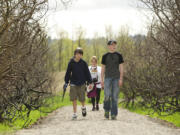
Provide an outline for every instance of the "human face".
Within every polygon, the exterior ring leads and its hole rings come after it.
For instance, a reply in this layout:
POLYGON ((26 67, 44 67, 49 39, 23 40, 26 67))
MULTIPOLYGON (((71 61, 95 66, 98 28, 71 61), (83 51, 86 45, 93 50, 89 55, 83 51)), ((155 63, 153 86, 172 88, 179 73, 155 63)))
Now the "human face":
POLYGON ((108 45, 108 48, 110 52, 115 52, 117 47, 117 44, 113 43, 112 45, 108 45))
POLYGON ((94 67, 98 66, 97 65, 96 61, 94 59, 91 61, 91 65, 94 67))
POLYGON ((83 55, 79 53, 76 53, 75 56, 75 60, 78 61, 83 57, 83 55))

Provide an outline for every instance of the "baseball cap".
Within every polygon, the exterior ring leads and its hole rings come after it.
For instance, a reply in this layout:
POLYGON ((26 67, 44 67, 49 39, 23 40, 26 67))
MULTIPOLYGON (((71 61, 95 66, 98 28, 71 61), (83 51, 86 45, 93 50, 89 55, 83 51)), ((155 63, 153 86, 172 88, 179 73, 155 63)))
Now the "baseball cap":
POLYGON ((113 40, 109 40, 107 44, 107 45, 111 45, 114 44, 112 43, 117 44, 117 41, 113 40))

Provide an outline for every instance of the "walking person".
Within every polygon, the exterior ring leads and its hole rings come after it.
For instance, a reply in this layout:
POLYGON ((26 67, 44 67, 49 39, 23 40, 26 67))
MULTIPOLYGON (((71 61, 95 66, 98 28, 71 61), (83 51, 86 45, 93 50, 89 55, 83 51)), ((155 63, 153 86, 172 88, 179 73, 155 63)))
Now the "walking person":
POLYGON ((87 96, 89 97, 87 98, 91 98, 92 106, 92 111, 99 110, 99 103, 100 99, 101 87, 101 67, 99 66, 97 66, 97 57, 95 56, 94 55, 91 59, 91 66, 89 66, 89 68, 91 75, 93 83, 94 84, 93 87, 92 91, 88 92, 87 96))
POLYGON ((85 99, 86 83, 90 84, 89 86, 91 89, 92 85, 92 80, 88 66, 86 62, 82 59, 83 55, 83 51, 81 48, 77 48, 74 52, 74 56, 70 61, 68 65, 67 70, 65 76, 65 82, 64 87, 67 87, 69 83, 70 85, 70 101, 72 101, 73 105, 73 112, 74 112, 72 117, 73 121, 75 119, 77 119, 77 100, 79 100, 81 102, 82 106, 82 115, 84 118, 87 114, 85 104, 85 99))
POLYGON ((114 40, 109 40, 107 44, 109 52, 103 55, 101 65, 102 63, 101 76, 101 84, 103 88, 104 86, 104 92, 105 96, 104 99, 104 103, 103 107, 105 112, 104 117, 105 115, 105 118, 109 119, 109 116, 111 112, 111 119, 115 121, 118 114, 118 99, 120 90, 120 86, 122 86, 123 82, 123 59, 122 55, 118 52, 116 50, 117 46, 117 42, 114 40))

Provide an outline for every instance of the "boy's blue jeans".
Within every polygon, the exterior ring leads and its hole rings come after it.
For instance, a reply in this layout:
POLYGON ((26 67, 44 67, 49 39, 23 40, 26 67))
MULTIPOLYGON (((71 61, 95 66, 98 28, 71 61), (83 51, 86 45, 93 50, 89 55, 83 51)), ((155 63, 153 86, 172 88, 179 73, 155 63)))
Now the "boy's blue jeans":
POLYGON ((110 112, 111 110, 111 116, 113 115, 117 116, 118 112, 118 99, 120 90, 119 85, 119 78, 105 78, 104 85, 104 110, 110 112))

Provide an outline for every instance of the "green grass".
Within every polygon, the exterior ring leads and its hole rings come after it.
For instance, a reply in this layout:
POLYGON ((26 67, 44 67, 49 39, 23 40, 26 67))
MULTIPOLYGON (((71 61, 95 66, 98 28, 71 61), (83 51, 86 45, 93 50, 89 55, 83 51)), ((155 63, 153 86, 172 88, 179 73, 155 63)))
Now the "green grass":
MULTIPOLYGON (((49 97, 44 100, 44 101, 46 105, 42 107, 38 110, 31 111, 31 112, 29 116, 27 124, 28 122, 31 125, 35 123, 39 118, 44 117, 48 115, 48 113, 50 113, 59 108, 64 106, 71 105, 71 102, 69 100, 69 95, 70 94, 66 93, 63 103, 61 100, 62 100, 61 94, 62 96, 62 93, 57 94, 59 95, 49 97)), ((18 119, 14 121, 15 122, 9 124, 1 123, 0 124, 0 133, 6 133, 13 132, 15 130, 23 129, 22 128, 25 122, 22 118, 18 118, 18 119)), ((23 118, 27 118, 26 116, 23 118)), ((23 113, 26 114, 26 112, 23 113)))
MULTIPOLYGON (((48 115, 48 113, 50 113, 59 108, 65 106, 72 105, 72 104, 69 99, 69 93, 67 92, 66 94, 63 102, 61 101, 62 99, 61 95, 63 94, 61 93, 58 94, 58 95, 46 98, 44 102, 46 103, 46 106, 41 107, 39 110, 36 110, 31 112, 29 117, 29 121, 30 125, 34 124, 39 118, 44 117, 48 115)), ((129 111, 137 113, 143 115, 147 115, 150 111, 150 115, 149 116, 153 118, 158 118, 164 120, 165 120, 174 124, 175 126, 180 127, 180 113, 176 113, 172 115, 168 116, 160 116, 156 113, 153 114, 151 113, 153 110, 146 109, 136 105, 134 108, 130 107, 127 108, 129 111)), ((22 127, 24 124, 24 120, 20 119, 17 119, 10 127, 9 125, 2 123, 0 125, 0 133, 7 133, 12 132, 15 130, 23 129, 22 128, 22 127)), ((100 104, 102 104, 104 99, 104 92, 102 89, 101 94, 100 104)), ((87 104, 91 104, 90 101, 90 99, 86 98, 86 102, 87 104)), ((123 98, 123 94, 121 92, 120 94, 120 98, 123 98)), ((119 107, 123 107, 121 103, 119 106, 119 107)), ((78 104, 79 105, 80 105, 79 101, 78 104)))
POLYGON ((12 131, 11 127, 10 127, 5 124, 0 124, 0 133, 11 132, 12 131))
MULTIPOLYGON (((65 96, 64 99, 63 103, 62 101, 62 92, 58 94, 59 95, 49 97, 44 100, 45 104, 46 105, 42 107, 38 110, 31 111, 27 124, 28 122, 31 125, 35 123, 39 119, 48 115, 48 113, 50 113, 59 108, 65 106, 72 105, 71 101, 69 99, 69 94, 67 91, 65 96)), ((7 124, 3 123, 0 123, 0 133, 7 133, 22 129, 23 126, 25 121, 24 120, 19 118, 20 119, 15 120, 15 122, 11 123, 11 126, 7 124)), ((101 95, 100 104, 102 104, 104 99, 104 91, 101 91, 101 95)), ((91 104, 90 101, 90 99, 86 98, 86 104, 91 104)), ((80 102, 78 102, 78 105, 80 105, 80 102)), ((26 112, 23 113, 26 114, 26 112)), ((27 118, 26 116, 25 118, 27 118)))
MULTIPOLYGON (((158 115, 158 113, 153 113, 153 110, 151 109, 144 108, 135 104, 135 106, 133 107, 129 107, 125 109, 127 109, 132 112, 133 112, 143 115, 147 115, 152 118, 157 118, 163 120, 164 120, 171 123, 177 127, 180 127, 180 112, 177 112, 171 115, 166 115, 168 114, 164 113, 163 116, 158 115)), ((119 107, 123 107, 123 108, 125 107, 121 104, 120 103, 119 107)))

